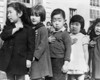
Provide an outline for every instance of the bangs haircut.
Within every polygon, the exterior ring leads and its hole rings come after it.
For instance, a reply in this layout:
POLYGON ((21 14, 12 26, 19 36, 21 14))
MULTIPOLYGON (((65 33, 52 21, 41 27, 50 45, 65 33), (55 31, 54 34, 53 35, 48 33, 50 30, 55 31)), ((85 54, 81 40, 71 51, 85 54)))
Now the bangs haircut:
POLYGON ((66 15, 65 17, 65 13, 62 9, 58 8, 54 10, 51 14, 51 18, 52 20, 54 16, 60 14, 61 14, 64 19, 65 19, 66 15))
POLYGON ((74 15, 74 17, 73 15, 70 21, 70 24, 75 22, 79 22, 81 25, 81 29, 84 29, 84 18, 82 16, 78 15, 74 15))
POLYGON ((35 5, 37 6, 33 6, 31 10, 31 15, 35 16, 33 15, 38 16, 40 16, 40 21, 43 21, 41 22, 45 21, 46 17, 46 12, 43 6, 41 5, 35 5))

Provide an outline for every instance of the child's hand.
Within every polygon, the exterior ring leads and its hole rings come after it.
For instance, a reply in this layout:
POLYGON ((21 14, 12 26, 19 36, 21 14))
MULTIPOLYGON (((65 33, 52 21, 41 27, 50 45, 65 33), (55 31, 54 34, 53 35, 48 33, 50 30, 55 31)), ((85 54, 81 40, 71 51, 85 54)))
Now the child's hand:
POLYGON ((89 72, 89 66, 87 66, 87 72, 89 72))
POLYGON ((65 61, 63 67, 62 65, 62 69, 63 73, 66 73, 68 70, 68 66, 69 62, 67 61, 65 61))
POLYGON ((94 47, 94 46, 96 43, 96 41, 92 41, 94 40, 90 41, 89 45, 92 47, 94 47))
POLYGON ((49 42, 52 43, 54 42, 56 38, 54 36, 50 36, 48 39, 49 42))
POLYGON ((35 57, 33 57, 33 61, 35 61, 35 57))
POLYGON ((76 38, 72 39, 72 44, 75 44, 78 40, 79 39, 76 38))
POLYGON ((31 67, 31 61, 30 60, 26 60, 26 67, 29 68, 31 67))

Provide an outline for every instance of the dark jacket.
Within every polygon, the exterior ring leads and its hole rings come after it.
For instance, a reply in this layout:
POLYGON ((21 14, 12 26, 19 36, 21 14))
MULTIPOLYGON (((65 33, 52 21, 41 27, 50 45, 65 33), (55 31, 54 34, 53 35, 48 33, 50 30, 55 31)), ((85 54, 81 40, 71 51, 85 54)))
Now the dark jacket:
MULTIPOLYGON (((96 43, 94 47, 93 46, 92 54, 93 52, 92 60, 92 64, 93 62, 92 67, 92 74, 93 78, 98 79, 100 79, 100 36, 95 37, 93 40, 97 42, 96 43)), ((90 54, 91 54, 91 53, 90 52, 90 54)))
POLYGON ((62 58, 66 61, 70 61, 71 47, 71 39, 68 32, 65 30, 63 31, 61 31, 53 33, 52 36, 53 36, 57 39, 55 41, 49 44, 50 48, 51 57, 54 58, 62 58))
POLYGON ((35 51, 33 56, 37 59, 34 61, 33 60, 32 66, 30 72, 31 70, 31 75, 30 73, 31 79, 35 79, 47 76, 52 76, 52 71, 51 64, 50 55, 48 41, 48 33, 45 27, 42 23, 38 23, 40 24, 36 25, 36 28, 39 28, 37 29, 36 30, 36 37, 35 42, 36 40, 35 45, 35 51))
POLYGON ((1 33, 1 37, 4 41, 4 43, 0 51, 0 70, 1 70, 14 74, 23 74, 27 73, 26 62, 26 60, 32 60, 33 56, 34 50, 35 39, 33 38, 35 38, 33 34, 35 34, 35 30, 34 32, 31 32, 32 30, 30 27, 24 24, 24 28, 21 29, 14 34, 12 36, 12 31, 15 26, 14 23, 13 25, 5 26, 3 32, 1 33))

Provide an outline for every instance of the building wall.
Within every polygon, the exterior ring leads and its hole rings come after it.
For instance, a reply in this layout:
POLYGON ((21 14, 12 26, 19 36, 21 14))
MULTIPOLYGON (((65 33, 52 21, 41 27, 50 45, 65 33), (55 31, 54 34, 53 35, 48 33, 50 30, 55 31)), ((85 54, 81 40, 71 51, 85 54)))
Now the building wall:
POLYGON ((6 15, 6 7, 7 1, 5 0, 0 0, 0 24, 2 28, 5 23, 6 15))

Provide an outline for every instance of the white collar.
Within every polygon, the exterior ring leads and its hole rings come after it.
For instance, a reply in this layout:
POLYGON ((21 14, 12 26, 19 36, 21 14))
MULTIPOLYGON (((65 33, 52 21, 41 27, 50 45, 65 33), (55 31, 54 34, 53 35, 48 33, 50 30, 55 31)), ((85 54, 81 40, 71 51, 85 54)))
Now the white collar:
POLYGON ((59 30, 57 31, 63 31, 61 32, 65 31, 65 29, 67 28, 63 27, 59 30))

